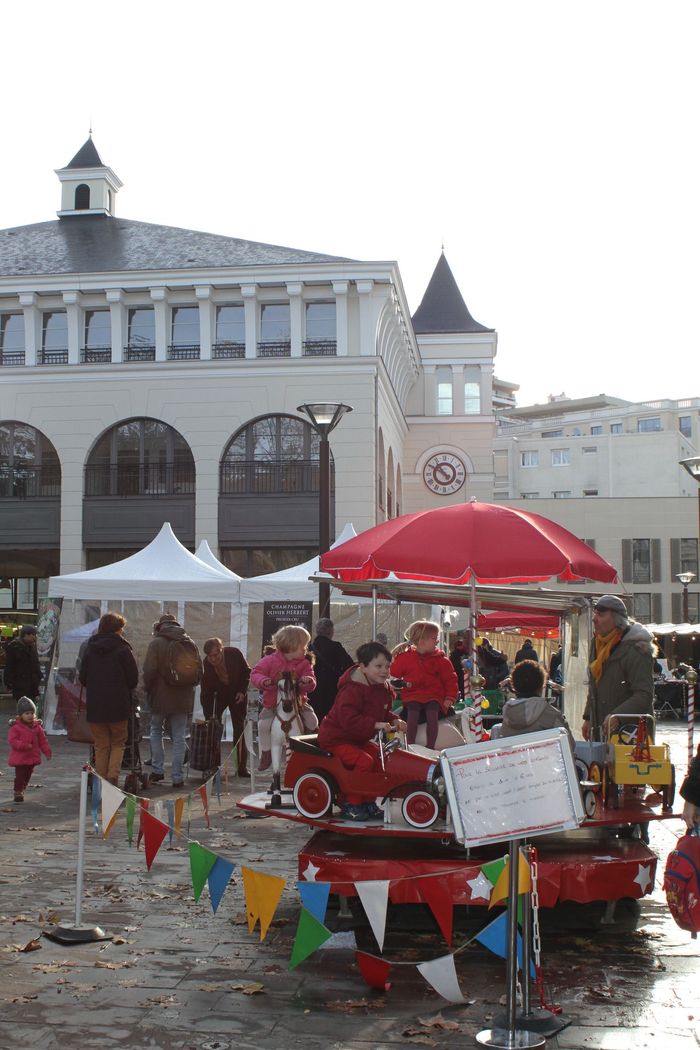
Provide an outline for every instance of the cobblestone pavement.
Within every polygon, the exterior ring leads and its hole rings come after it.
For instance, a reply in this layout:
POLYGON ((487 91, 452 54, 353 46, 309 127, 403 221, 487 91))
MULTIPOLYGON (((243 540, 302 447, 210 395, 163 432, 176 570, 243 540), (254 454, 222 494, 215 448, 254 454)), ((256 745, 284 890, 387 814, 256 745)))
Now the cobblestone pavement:
MULTIPOLYGON (((309 830, 279 819, 248 819, 234 806, 248 782, 232 780, 220 806, 213 801, 211 829, 207 829, 196 806, 190 836, 233 860, 289 879, 267 940, 248 934, 239 868, 215 916, 205 893, 194 903, 186 846, 163 846, 149 874, 142 853, 127 845, 123 817, 107 841, 88 833, 83 921, 111 931, 115 940, 70 947, 55 944, 40 935, 54 917, 70 924, 74 914, 80 765, 85 749, 53 737, 54 760, 37 770, 23 805, 14 805, 4 732, 0 747, 0 827, 3 854, 0 875, 0 1050, 26 1045, 48 1050, 60 1047, 178 1050, 296 1050, 378 1050, 416 1045, 442 1048, 475 1045, 474 1034, 493 1024, 505 986, 505 964, 476 944, 457 957, 457 973, 468 1004, 453 1007, 439 998, 412 965, 392 969, 392 989, 384 995, 366 988, 349 947, 321 949, 290 973, 288 967, 299 908, 295 885, 297 852, 309 836, 309 830), (17 951, 36 939, 37 950, 17 951)), ((673 925, 657 878, 655 893, 644 900, 636 931, 623 907, 614 926, 599 926, 601 908, 559 908, 543 914, 544 965, 551 999, 562 1007, 571 1024, 546 1042, 552 1048, 689 1050, 700 1042, 699 943, 673 925)), ((390 908, 384 957, 409 963, 445 953, 432 919, 420 907, 390 908)), ((354 929, 359 942, 373 950, 367 924, 359 910, 344 920, 332 905, 326 922, 335 931, 354 929)), ((682 827, 678 820, 651 825, 651 844, 660 854, 659 872, 682 827)), ((674 723, 663 725, 681 775, 686 762, 684 727, 674 723)), ((466 915, 456 922, 460 934, 470 931, 466 915)), ((166 798, 167 788, 150 789, 150 797, 166 798)))

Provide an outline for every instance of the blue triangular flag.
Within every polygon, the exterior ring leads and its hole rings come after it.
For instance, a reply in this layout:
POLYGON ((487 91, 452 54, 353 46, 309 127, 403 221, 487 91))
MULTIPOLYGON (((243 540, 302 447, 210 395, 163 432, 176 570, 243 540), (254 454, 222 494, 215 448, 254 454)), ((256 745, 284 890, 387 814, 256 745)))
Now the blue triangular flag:
POLYGON ((235 867, 235 864, 226 860, 218 856, 208 876, 208 885, 210 898, 213 911, 216 912, 235 867))
POLYGON ((319 922, 324 923, 327 906, 330 890, 330 883, 317 883, 305 881, 298 881, 297 885, 301 898, 302 904, 319 922))
POLYGON ((172 845, 174 830, 174 800, 172 799, 166 801, 168 818, 167 821, 169 828, 169 845, 172 845))
POLYGON ((101 799, 101 778, 93 772, 92 775, 91 794, 92 810, 92 815, 95 833, 99 835, 98 809, 101 799))
MULTIPOLYGON (((507 912, 503 912, 477 934, 475 939, 495 954, 502 958, 507 958, 507 912)), ((517 940, 518 969, 522 970, 522 938, 518 930, 517 940)), ((532 979, 535 979, 535 968, 531 960, 530 970, 532 979)))

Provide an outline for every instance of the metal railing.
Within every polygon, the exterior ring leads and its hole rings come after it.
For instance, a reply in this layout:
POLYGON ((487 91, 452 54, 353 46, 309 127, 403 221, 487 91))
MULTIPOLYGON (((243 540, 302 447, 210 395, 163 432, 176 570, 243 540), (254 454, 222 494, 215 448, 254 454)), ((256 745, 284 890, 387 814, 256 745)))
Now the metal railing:
POLYGON ((119 496, 124 497, 157 497, 163 495, 192 495, 195 491, 195 465, 156 465, 125 466, 119 465, 88 465, 85 469, 85 497, 119 496))
POLYGON ((303 344, 303 356, 307 357, 314 356, 337 356, 337 340, 305 340, 303 344))
POLYGON ((124 356, 123 358, 125 362, 146 362, 155 361, 156 351, 155 345, 141 345, 133 346, 127 345, 124 349, 124 356))
POLYGON ((0 352, 0 366, 12 367, 17 366, 23 366, 25 363, 25 350, 4 350, 0 352))
POLYGON ((99 347, 85 348, 81 349, 80 356, 81 363, 111 363, 112 355, 111 345, 110 347, 99 347))
MULTIPOLYGON (((236 461, 222 463, 220 470, 220 495, 229 495, 249 493, 260 494, 280 494, 284 493, 319 494, 320 470, 318 461, 298 460, 294 461, 272 462, 257 461, 236 461)), ((334 470, 331 464, 331 491, 334 491, 334 470)))
POLYGON ((43 349, 40 353, 38 363, 42 365, 54 365, 67 364, 69 359, 69 352, 67 347, 60 349, 43 349))
POLYGON ((169 344, 167 350, 167 360, 198 360, 200 357, 200 344, 169 344))
POLYGON ((265 341, 257 343, 257 355, 261 358, 291 357, 291 341, 265 341))
POLYGON ((241 359, 245 358, 245 342, 217 342, 212 345, 212 359, 241 359))
POLYGON ((59 466, 25 467, 18 467, 0 466, 0 498, 23 499, 60 496, 61 486, 61 472, 59 466))

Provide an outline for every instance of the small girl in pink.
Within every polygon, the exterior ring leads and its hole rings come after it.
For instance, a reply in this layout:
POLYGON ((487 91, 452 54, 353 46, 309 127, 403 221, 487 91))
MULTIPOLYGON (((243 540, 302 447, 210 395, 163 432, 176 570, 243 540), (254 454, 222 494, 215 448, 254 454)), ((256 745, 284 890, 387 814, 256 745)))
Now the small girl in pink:
POLYGON ((8 763, 15 768, 14 791, 14 802, 24 802, 24 791, 30 780, 35 766, 41 763, 41 752, 50 760, 52 753, 40 719, 36 719, 36 706, 29 697, 21 697, 17 704, 17 718, 11 722, 8 734, 9 754, 8 763))
POLYGON ((316 688, 316 681, 312 665, 307 654, 307 648, 311 640, 309 632, 301 626, 288 625, 279 629, 271 639, 276 651, 260 659, 251 672, 250 679, 251 684, 261 689, 263 706, 258 723, 258 730, 261 754, 258 769, 265 770, 271 765, 271 730, 277 698, 277 685, 286 671, 296 676, 296 683, 301 699, 301 719, 306 732, 312 732, 318 728, 318 719, 306 696, 316 688))

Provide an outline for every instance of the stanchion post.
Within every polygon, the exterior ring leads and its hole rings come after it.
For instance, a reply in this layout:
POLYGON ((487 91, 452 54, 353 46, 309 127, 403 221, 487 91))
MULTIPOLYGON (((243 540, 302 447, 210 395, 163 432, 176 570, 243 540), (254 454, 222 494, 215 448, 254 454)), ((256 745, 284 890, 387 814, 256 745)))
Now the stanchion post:
POLYGON ((686 672, 685 676, 688 683, 687 713, 688 731, 688 767, 694 758, 694 726, 695 716, 694 712, 695 694, 695 690, 698 674, 693 668, 689 668, 686 672))

